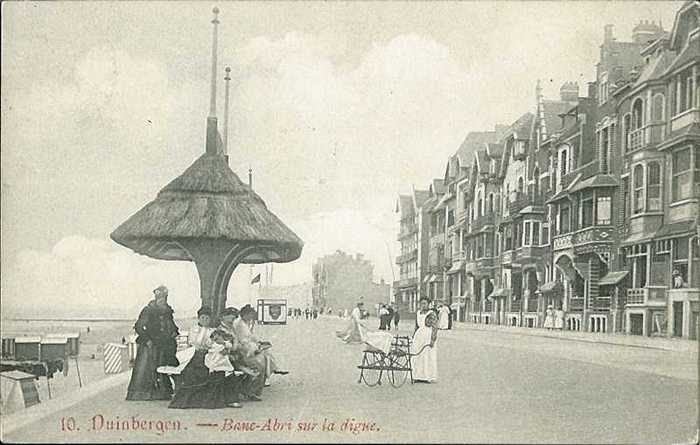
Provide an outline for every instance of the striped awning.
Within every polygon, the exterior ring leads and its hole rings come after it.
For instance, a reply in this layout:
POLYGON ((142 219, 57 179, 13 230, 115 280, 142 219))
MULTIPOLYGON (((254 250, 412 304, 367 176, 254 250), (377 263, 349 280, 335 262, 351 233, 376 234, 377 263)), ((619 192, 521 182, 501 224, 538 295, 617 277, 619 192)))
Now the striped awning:
POLYGON ((561 282, 557 280, 546 283, 540 287, 540 292, 543 294, 563 294, 563 286, 561 282))
POLYGON ((451 268, 446 272, 449 274, 453 274, 458 272, 461 270, 463 270, 465 262, 460 260, 453 263, 451 268))

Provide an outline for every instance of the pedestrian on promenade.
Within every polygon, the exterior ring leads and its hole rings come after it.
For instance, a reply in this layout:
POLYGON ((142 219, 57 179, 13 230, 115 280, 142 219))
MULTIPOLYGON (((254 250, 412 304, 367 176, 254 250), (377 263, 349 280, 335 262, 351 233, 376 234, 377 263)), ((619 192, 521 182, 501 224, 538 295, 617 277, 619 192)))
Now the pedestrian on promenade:
POLYGON ((391 329, 391 325, 394 315, 394 311, 390 304, 383 305, 386 309, 388 313, 386 317, 386 329, 389 330, 391 329))
POLYGON ((450 311, 447 305, 441 304, 438 307, 438 314, 439 318, 438 329, 447 330, 449 326, 450 311))
POLYGON ((126 400, 140 401, 145 400, 170 400, 173 391, 171 383, 168 377, 156 372, 158 366, 177 366, 179 362, 175 354, 177 349, 176 339, 179 331, 173 320, 173 309, 167 304, 168 292, 166 286, 160 286, 153 291, 155 297, 141 311, 134 327, 138 335, 136 342, 138 344, 137 353, 127 392, 126 400))
POLYGON ((400 314, 398 306, 395 302, 394 304, 393 318, 394 324, 394 329, 398 329, 399 324, 400 320, 400 314))
POLYGON ((416 329, 413 336, 413 349, 419 353, 412 359, 413 369, 412 374, 415 382, 428 383, 436 381, 438 377, 437 356, 436 342, 438 330, 437 327, 438 319, 433 310, 429 309, 429 300, 425 297, 420 300, 420 309, 416 315, 416 329))
POLYGON ((555 314, 554 313, 553 307, 552 305, 548 305, 545 314, 545 318, 544 322, 543 327, 548 330, 552 330, 554 326, 554 318, 555 314))
POLYGON ((380 322, 379 326, 379 330, 386 330, 388 329, 387 324, 387 318, 389 314, 388 309, 387 311, 386 305, 382 304, 380 307, 378 315, 379 315, 380 322))
POLYGON ((557 331, 562 331, 564 326, 565 313, 564 312, 561 308, 558 308, 555 312, 554 325, 554 329, 559 330, 557 331))

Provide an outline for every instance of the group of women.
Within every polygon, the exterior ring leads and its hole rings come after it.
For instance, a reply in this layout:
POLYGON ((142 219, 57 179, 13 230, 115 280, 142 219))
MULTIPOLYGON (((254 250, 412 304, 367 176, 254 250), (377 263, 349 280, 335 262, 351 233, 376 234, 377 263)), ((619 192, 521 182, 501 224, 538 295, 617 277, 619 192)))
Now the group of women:
POLYGON ((168 291, 163 285, 154 290, 154 298, 141 312, 134 328, 138 334, 137 343, 137 354, 127 394, 126 400, 171 400, 169 408, 208 408, 241 407, 242 401, 261 401, 263 388, 273 374, 287 374, 287 371, 280 370, 270 350, 271 344, 257 338, 253 332, 257 313, 249 304, 239 309, 226 307, 219 315, 220 321, 215 325, 211 309, 203 306, 198 312, 198 318, 187 338, 187 347, 178 351, 176 338, 180 334, 173 318, 173 309, 167 304, 168 291), (174 390, 169 376, 173 376, 177 383, 174 390))

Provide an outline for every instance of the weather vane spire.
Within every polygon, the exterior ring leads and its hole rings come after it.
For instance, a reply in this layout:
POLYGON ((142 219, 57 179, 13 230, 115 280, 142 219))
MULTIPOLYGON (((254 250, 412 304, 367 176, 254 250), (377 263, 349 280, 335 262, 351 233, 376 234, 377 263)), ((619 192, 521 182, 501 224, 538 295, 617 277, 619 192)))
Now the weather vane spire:
POLYGON ((229 115, 229 93, 230 75, 231 69, 228 65, 225 69, 225 73, 226 73, 224 78, 225 82, 225 92, 224 115, 224 125, 223 148, 224 156, 228 158, 228 137, 229 115))
POLYGON ((212 11, 215 16, 211 22, 213 25, 213 34, 212 57, 212 68, 211 85, 210 108, 209 117, 216 117, 216 81, 218 42, 218 26, 219 22, 218 17, 219 11, 218 7, 214 7, 212 11))

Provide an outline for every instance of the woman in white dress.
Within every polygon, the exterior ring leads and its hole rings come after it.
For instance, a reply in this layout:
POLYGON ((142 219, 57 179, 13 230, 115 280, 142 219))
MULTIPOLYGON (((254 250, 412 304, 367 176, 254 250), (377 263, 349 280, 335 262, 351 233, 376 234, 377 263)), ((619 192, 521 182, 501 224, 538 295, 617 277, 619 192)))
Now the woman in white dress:
POLYGON ((350 315, 350 319, 345 329, 341 331, 336 331, 336 336, 346 343, 364 343, 367 330, 362 321, 363 302, 358 302, 356 307, 352 311, 350 315))
POLYGON ((543 327, 548 330, 552 330, 554 326, 554 320, 555 314, 552 305, 548 305, 545 313, 545 317, 543 327))
POLYGON ((254 335, 253 330, 254 322, 257 318, 257 313, 249 304, 241 308, 239 318, 235 319, 233 323, 233 328, 237 338, 242 346, 244 353, 244 362, 249 366, 264 373, 266 380, 273 374, 288 374, 288 371, 279 369, 276 359, 269 350, 272 346, 269 342, 263 341, 254 335))
POLYGON ((431 383, 437 380, 438 376, 436 340, 438 330, 437 325, 438 321, 434 311, 429 309, 429 301, 426 297, 420 300, 420 309, 416 315, 416 323, 417 327, 413 337, 412 353, 420 352, 412 360, 412 375, 415 382, 431 383))
POLYGON ((438 310, 439 316, 439 320, 438 329, 445 330, 449 329, 449 322, 450 312, 449 308, 445 305, 441 304, 438 310))

